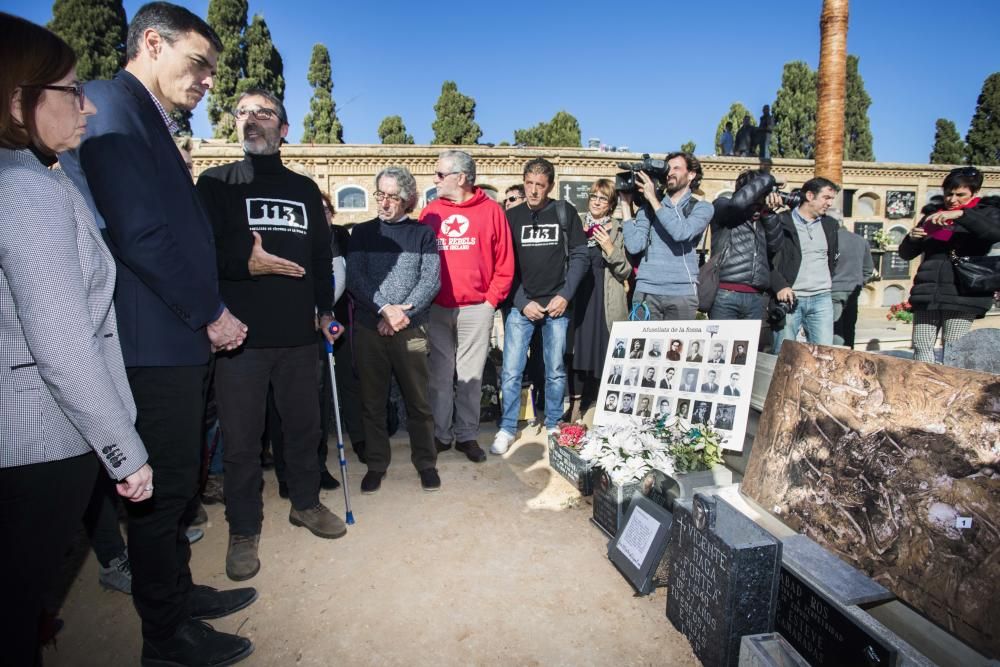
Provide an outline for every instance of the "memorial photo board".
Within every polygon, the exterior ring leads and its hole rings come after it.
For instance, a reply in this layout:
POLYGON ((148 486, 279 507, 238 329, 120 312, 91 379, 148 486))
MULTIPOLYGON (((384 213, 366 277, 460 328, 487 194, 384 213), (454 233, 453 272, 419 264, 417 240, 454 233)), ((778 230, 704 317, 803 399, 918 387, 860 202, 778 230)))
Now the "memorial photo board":
POLYGON ((594 424, 598 425, 675 415, 693 423, 707 423, 720 433, 724 449, 742 451, 749 412, 760 327, 759 321, 739 320, 693 320, 689 321, 635 321, 614 323, 607 357, 605 361, 594 424))
POLYGON ((1000 376, 862 352, 786 341, 778 359, 740 490, 797 532, 805 534, 872 578, 928 618, 990 658, 1000 657, 1000 524, 1000 376))
POLYGON ((890 219, 908 218, 914 216, 916 193, 913 191, 888 191, 886 194, 886 217, 890 219))
POLYGON ((654 576, 667 548, 672 517, 671 511, 639 494, 634 494, 631 500, 621 528, 618 533, 610 542, 608 548, 608 557, 630 582, 639 594, 646 595, 654 590, 654 576))

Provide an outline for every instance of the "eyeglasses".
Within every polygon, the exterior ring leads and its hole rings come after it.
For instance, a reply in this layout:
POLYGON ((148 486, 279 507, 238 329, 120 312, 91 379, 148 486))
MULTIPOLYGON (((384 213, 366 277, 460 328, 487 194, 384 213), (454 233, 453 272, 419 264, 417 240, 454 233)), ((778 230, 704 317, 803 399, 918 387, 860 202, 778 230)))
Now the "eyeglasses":
POLYGON ((525 197, 516 193, 515 195, 510 195, 503 200, 508 203, 512 203, 516 201, 523 200, 525 197))
POLYGON ((73 93, 77 98, 80 111, 83 111, 85 106, 85 97, 84 88, 82 83, 76 83, 72 85, 24 85, 23 88, 29 88, 60 91, 73 93))
POLYGON ((435 174, 439 180, 443 180, 445 178, 449 175, 461 173, 463 172, 454 171, 450 172, 444 172, 436 171, 435 174))
POLYGON ((595 193, 591 193, 589 196, 589 200, 598 202, 603 203, 609 203, 610 199, 606 196, 595 193))
POLYGON ((399 195, 393 194, 389 194, 379 191, 373 192, 373 196, 378 203, 382 203, 387 199, 391 202, 395 204, 400 204, 403 200, 399 195))
POLYGON ((269 121, 279 116, 277 112, 271 109, 265 108, 250 109, 242 108, 237 108, 232 113, 236 120, 241 121, 246 120, 251 114, 257 121, 269 121))
POLYGON ((963 176, 968 177, 978 177, 980 174, 979 170, 974 167, 968 166, 966 167, 962 167, 956 168, 950 171, 949 175, 963 176))

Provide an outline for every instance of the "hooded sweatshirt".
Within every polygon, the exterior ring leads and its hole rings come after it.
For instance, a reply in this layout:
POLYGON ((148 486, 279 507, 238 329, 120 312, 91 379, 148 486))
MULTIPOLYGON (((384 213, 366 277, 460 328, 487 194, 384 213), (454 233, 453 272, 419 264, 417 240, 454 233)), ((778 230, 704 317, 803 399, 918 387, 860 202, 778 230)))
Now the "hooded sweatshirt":
POLYGON ((420 222, 428 226, 435 235, 440 258, 440 272, 441 287, 434 302, 441 307, 452 308, 480 304, 487 301, 495 308, 506 298, 510 290, 514 273, 514 256, 512 248, 510 228, 501 207, 477 187, 469 200, 459 203, 442 198, 434 200, 424 208, 420 216, 420 222))

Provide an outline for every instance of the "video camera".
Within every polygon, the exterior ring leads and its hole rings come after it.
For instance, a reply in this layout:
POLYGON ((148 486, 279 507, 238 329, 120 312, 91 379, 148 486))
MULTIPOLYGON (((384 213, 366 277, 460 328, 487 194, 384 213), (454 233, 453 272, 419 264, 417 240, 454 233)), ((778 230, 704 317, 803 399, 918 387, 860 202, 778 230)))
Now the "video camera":
POLYGON ((668 169, 666 160, 650 158, 649 154, 643 154, 641 162, 618 162, 618 168, 625 170, 615 175, 615 189, 619 192, 632 194, 636 204, 642 205, 645 197, 639 190, 636 180, 636 172, 641 171, 645 172, 652 180, 656 189, 657 200, 662 199, 666 184, 668 169))

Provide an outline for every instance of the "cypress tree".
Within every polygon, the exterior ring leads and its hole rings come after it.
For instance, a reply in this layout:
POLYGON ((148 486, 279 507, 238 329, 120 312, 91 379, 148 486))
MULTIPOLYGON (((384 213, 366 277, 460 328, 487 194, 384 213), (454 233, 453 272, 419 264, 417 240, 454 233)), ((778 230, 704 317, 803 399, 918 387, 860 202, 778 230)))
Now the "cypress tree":
POLYGON ((309 111, 303 121, 304 130, 301 139, 302 143, 326 143, 343 144, 343 128, 336 114, 334 102, 332 98, 332 67, 328 49, 322 44, 314 45, 307 77, 308 82, 314 89, 309 111))
POLYGON ((980 166, 1000 165, 1000 71, 989 75, 984 82, 966 138, 968 163, 980 166))
POLYGON ((406 127, 400 115, 386 116, 381 122, 378 130, 378 134, 383 144, 414 144, 414 140, 412 136, 406 132, 406 127))
POLYGON ((432 125, 434 132, 433 144, 473 145, 477 143, 482 134, 480 127, 475 121, 475 108, 476 104, 474 99, 459 92, 456 83, 452 81, 445 81, 442 86, 441 94, 435 106, 436 118, 432 125))
POLYGON ((52 8, 53 16, 48 27, 70 45, 77 55, 77 74, 81 81, 109 79, 124 65, 126 52, 127 20, 121 0, 55 0, 52 8))
POLYGON ((858 71, 859 57, 852 55, 847 55, 845 115, 844 160, 874 162, 873 141, 868 114, 868 109, 872 101, 865 89, 863 80, 858 71))
POLYGON ((523 129, 518 129, 514 131, 514 143, 519 145, 530 146, 545 146, 545 129, 546 123, 541 122, 531 128, 523 129))
POLYGON ((742 124, 744 116, 750 115, 751 126, 756 127, 756 119, 745 106, 738 101, 731 104, 728 112, 720 120, 716 130, 714 146, 717 155, 723 155, 721 140, 727 121, 732 123, 732 133, 735 141, 735 136, 742 124))
POLYGON ((240 93, 251 88, 260 88, 273 94, 280 100, 284 100, 285 84, 283 73, 283 61, 272 40, 271 34, 264 18, 256 13, 244 33, 245 55, 245 77, 238 83, 237 90, 240 93))
POLYGON ((193 133, 190 122, 193 115, 192 111, 188 110, 176 109, 168 115, 177 123, 178 129, 175 133, 176 136, 192 136, 193 133))
POLYGON ((681 145, 680 150, 682 152, 694 155, 696 148, 696 143, 689 140, 681 145))
POLYGON ((783 66, 782 85, 772 106, 772 114, 775 122, 771 145, 774 154, 781 157, 812 159, 815 155, 816 116, 817 108, 817 75, 803 61, 792 61, 783 66))
POLYGON ((936 127, 934 143, 929 159, 931 164, 961 164, 965 161, 966 147, 960 136, 954 123, 947 119, 939 118, 936 122, 936 127))
POLYGON ((235 106, 237 86, 245 71, 245 56, 243 48, 243 33, 247 26, 248 0, 210 0, 207 21, 220 37, 224 47, 219 56, 213 87, 209 92, 208 113, 214 137, 235 140, 235 123, 231 113, 235 106))

